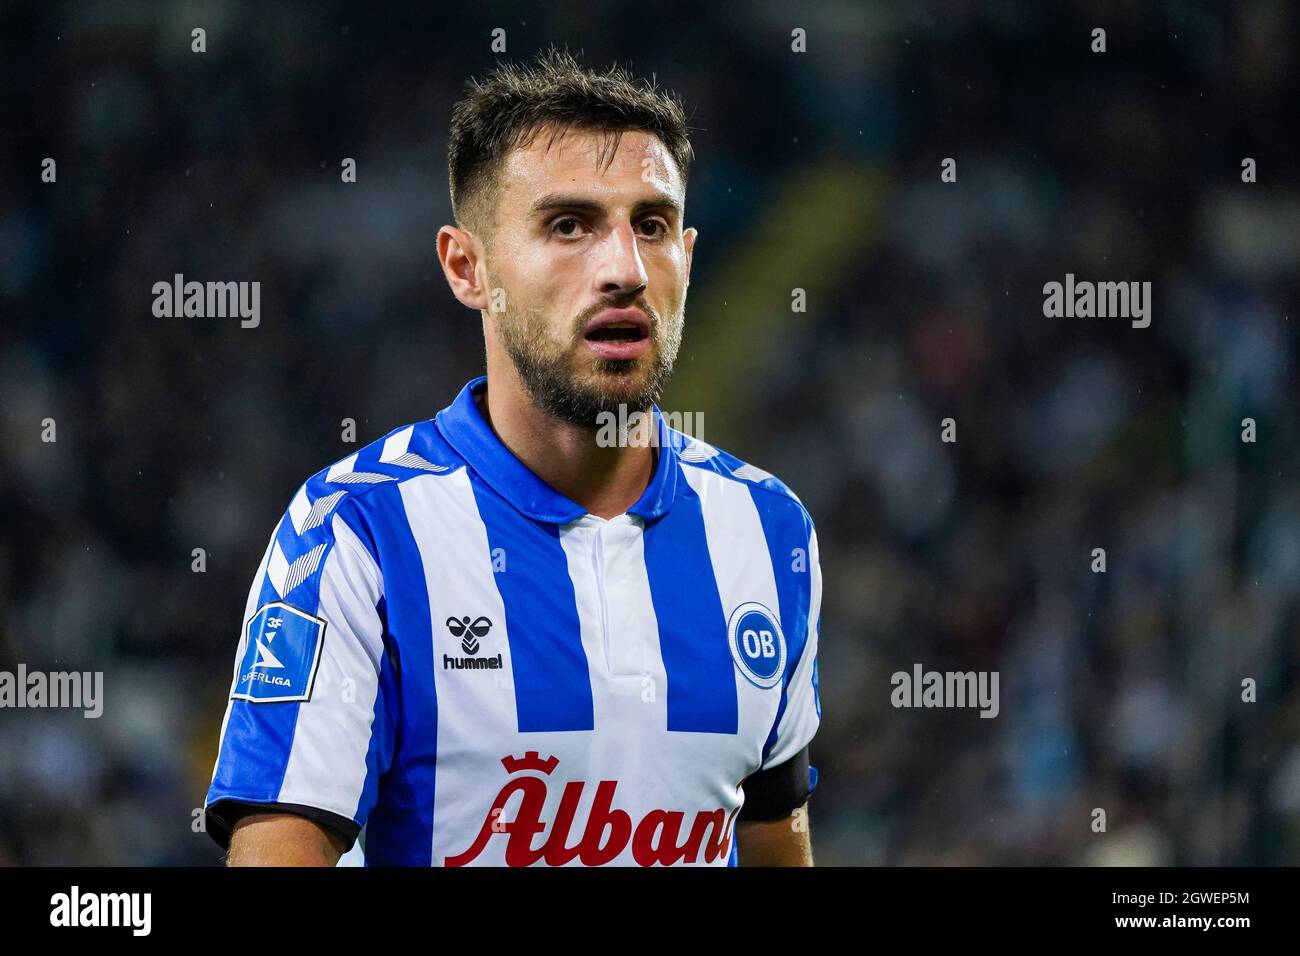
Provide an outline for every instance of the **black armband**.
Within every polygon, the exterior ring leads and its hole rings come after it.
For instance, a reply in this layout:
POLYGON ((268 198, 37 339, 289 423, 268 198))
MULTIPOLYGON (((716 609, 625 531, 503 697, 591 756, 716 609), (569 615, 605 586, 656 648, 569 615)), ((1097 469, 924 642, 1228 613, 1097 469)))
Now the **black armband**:
POLYGON ((817 772, 809 763, 809 750, 806 745, 801 751, 779 765, 758 771, 744 781, 745 801, 737 817, 738 821, 770 821, 787 817, 806 802, 816 786, 817 772))
POLYGON ((351 819, 319 808, 304 805, 283 803, 255 803, 225 798, 217 801, 205 809, 205 824, 208 834, 223 849, 228 849, 235 824, 244 816, 255 813, 288 813, 304 817, 338 832, 346 841, 345 853, 353 847, 361 828, 351 819))

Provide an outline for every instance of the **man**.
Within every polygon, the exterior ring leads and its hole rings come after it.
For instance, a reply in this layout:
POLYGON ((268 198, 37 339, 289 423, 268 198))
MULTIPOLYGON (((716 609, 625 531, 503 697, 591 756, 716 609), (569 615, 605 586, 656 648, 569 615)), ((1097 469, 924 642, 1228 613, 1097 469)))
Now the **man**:
POLYGON ((806 749, 820 721, 816 659, 821 585, 814 525, 798 499, 777 479, 667 425, 656 404, 679 350, 695 229, 683 229, 685 185, 692 155, 680 103, 618 70, 596 75, 554 51, 527 68, 505 67, 476 84, 454 109, 448 161, 456 226, 440 229, 437 252, 456 299, 482 314, 487 370, 432 420, 398 429, 305 482, 273 536, 249 596, 217 764, 206 803, 208 828, 236 864, 333 865, 359 838, 368 865, 416 865, 812 865, 805 801, 817 782, 806 749))

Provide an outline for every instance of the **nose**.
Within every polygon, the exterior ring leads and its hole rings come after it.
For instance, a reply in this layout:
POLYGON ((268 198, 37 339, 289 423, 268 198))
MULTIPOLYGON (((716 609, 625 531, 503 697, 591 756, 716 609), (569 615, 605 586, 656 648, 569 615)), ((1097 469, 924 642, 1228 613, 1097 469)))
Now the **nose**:
POLYGON ((597 280, 599 291, 605 295, 625 297, 638 295, 646 286, 648 277, 639 253, 636 236, 630 223, 624 223, 611 230, 600 251, 601 258, 597 280))

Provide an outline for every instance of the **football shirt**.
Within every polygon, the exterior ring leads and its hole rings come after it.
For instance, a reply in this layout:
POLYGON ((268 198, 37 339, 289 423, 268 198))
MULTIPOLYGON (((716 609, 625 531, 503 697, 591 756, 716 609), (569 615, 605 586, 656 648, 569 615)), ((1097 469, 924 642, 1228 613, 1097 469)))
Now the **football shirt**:
POLYGON ((783 763, 808 745, 820 722, 817 659, 821 581, 815 528, 804 506, 780 480, 670 426, 653 407, 656 461, 650 485, 625 514, 602 520, 548 486, 501 444, 474 399, 487 385, 480 376, 434 419, 399 429, 310 478, 297 492, 270 540, 248 597, 216 765, 206 801, 209 832, 224 845, 235 815, 253 805, 301 813, 361 839, 367 865, 735 865, 734 827, 746 776, 783 763))

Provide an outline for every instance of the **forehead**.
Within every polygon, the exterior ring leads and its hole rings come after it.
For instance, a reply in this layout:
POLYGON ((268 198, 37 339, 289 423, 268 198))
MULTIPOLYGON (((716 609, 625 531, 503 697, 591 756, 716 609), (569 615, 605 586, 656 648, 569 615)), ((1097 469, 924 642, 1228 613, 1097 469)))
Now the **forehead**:
POLYGON ((608 131, 568 128, 556 133, 549 127, 534 132, 527 144, 511 150, 503 160, 499 181, 503 202, 508 205, 527 201, 562 186, 567 192, 595 195, 633 187, 639 190, 658 190, 680 198, 682 190, 680 173, 668 150, 656 135, 639 130, 625 130, 618 133, 617 148, 611 156, 615 134, 608 131))

